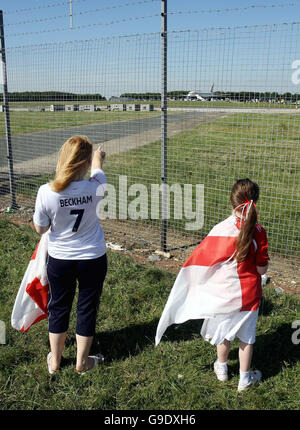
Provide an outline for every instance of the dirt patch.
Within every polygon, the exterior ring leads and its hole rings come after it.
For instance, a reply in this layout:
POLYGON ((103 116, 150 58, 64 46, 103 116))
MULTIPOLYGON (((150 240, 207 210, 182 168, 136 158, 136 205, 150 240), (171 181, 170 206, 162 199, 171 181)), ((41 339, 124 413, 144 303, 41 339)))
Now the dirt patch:
MULTIPOLYGON (((130 254, 145 264, 153 264, 164 268, 177 274, 185 261, 201 240, 201 238, 190 237, 179 232, 172 231, 168 231, 167 236, 167 244, 172 244, 172 246, 167 248, 167 253, 161 253, 160 238, 160 231, 159 227, 153 226, 146 227, 140 226, 137 228, 137 224, 131 221, 106 220, 100 222, 105 232, 106 241, 122 248, 118 252, 130 254), (140 232, 140 236, 137 236, 137 230, 140 232)), ((300 259, 291 259, 270 253, 270 266, 268 272, 271 287, 292 291, 290 292, 300 293, 300 259)))

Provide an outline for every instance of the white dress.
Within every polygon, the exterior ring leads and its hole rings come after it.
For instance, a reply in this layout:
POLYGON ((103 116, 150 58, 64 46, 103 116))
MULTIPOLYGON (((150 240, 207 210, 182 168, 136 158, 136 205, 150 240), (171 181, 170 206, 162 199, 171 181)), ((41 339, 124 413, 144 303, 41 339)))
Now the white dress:
POLYGON ((236 336, 243 342, 248 344, 252 344, 255 342, 256 326, 258 315, 258 309, 255 311, 244 311, 224 316, 220 315, 213 318, 208 318, 204 320, 201 330, 201 334, 206 341, 210 341, 211 344, 215 345, 223 343, 226 338, 229 341, 233 341, 236 336))

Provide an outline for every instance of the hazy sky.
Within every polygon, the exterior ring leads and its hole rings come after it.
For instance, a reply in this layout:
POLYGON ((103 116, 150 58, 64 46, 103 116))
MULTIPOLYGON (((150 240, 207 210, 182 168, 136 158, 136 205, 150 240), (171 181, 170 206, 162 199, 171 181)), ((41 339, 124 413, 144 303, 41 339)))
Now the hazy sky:
MULTIPOLYGON (((160 91, 160 50, 161 0, 131 0, 72 0, 72 28, 70 28, 70 2, 55 0, 0 0, 4 18, 9 90, 59 90, 82 92, 98 92, 107 96, 133 91, 160 91)), ((243 90, 299 92, 299 86, 292 81, 292 63, 300 58, 300 33, 298 19, 300 23, 300 0, 230 0, 224 1, 168 0, 168 60, 169 90, 192 89, 208 92, 213 83, 215 90, 238 91, 243 90), (276 26, 272 24, 285 24, 276 26)))

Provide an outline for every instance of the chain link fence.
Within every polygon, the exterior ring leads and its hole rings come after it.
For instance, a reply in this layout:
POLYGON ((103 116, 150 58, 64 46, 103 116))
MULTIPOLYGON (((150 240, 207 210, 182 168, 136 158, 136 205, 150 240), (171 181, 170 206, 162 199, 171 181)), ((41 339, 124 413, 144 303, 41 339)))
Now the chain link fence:
POLYGON ((38 186, 52 179, 55 169, 58 150, 67 138, 76 134, 87 135, 96 146, 101 143, 107 154, 105 169, 110 187, 103 203, 101 218, 107 240, 128 249, 153 251, 161 248, 182 257, 201 241, 212 226, 230 214, 229 193, 236 178, 249 177, 260 185, 259 221, 268 231, 273 273, 283 278, 290 289, 299 289, 300 197, 300 170, 299 153, 300 103, 298 91, 300 82, 300 23, 285 24, 215 28, 175 31, 166 29, 167 50, 163 48, 163 32, 107 37, 86 40, 13 46, 5 48, 13 171, 11 178, 7 156, 7 141, 4 102, 0 114, 0 199, 2 211, 11 205, 11 179, 13 183, 17 212, 24 206, 33 208, 38 186), (165 89, 167 98, 163 100, 162 94, 165 89))

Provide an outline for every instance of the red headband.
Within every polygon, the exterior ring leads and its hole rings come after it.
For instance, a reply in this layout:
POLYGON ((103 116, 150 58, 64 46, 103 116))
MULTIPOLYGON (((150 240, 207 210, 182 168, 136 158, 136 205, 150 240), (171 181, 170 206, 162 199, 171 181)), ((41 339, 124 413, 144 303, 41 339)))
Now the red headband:
MULTIPOLYGON (((247 208, 246 215, 246 219, 248 215, 248 208, 249 204, 254 206, 256 210, 256 206, 255 202, 252 201, 254 200, 249 201, 247 197, 246 197, 244 202, 236 207, 234 210, 234 214, 239 208, 243 207, 242 214, 243 215, 245 209, 247 208)), ((254 212, 256 212, 256 220, 257 218, 257 211, 254 212)), ((250 211, 250 208, 249 209, 250 211)))

